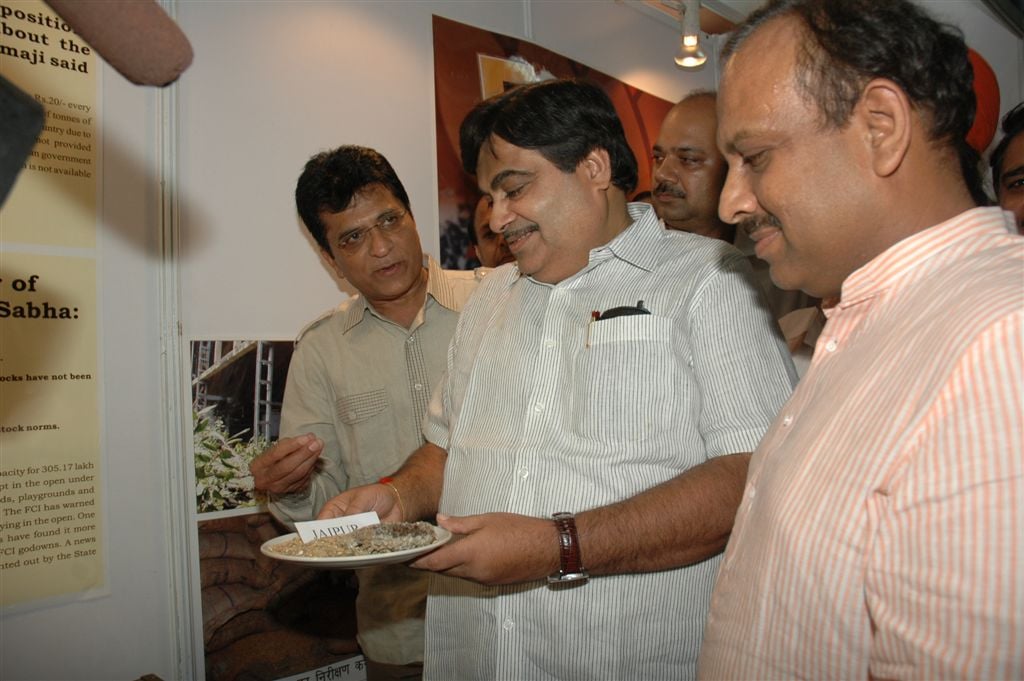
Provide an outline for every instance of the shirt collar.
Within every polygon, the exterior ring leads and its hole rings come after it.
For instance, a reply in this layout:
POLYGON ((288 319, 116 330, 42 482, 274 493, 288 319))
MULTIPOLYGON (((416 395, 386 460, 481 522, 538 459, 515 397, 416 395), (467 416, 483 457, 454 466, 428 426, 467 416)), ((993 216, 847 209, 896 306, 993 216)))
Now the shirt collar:
POLYGON ((430 256, 425 255, 425 265, 428 270, 428 284, 427 295, 444 307, 451 311, 458 312, 458 299, 441 265, 430 256))
MULTIPOLYGON (((440 264, 429 255, 424 255, 424 265, 428 272, 428 282, 427 295, 449 310, 457 311, 455 294, 448 281, 440 264)), ((343 304, 342 317, 343 334, 348 332, 352 328, 361 322, 367 312, 377 315, 365 297, 360 294, 348 305, 343 304)))
POLYGON ((890 288, 940 253, 954 246, 968 241, 981 242, 981 236, 1013 231, 1008 221, 999 208, 984 207, 971 209, 943 222, 912 235, 898 242, 855 271, 844 281, 840 298, 836 307, 842 309, 878 295, 890 288))
POLYGON ((658 262, 659 251, 657 245, 666 230, 654 212, 653 208, 650 204, 640 202, 627 204, 627 209, 632 222, 620 233, 607 243, 592 249, 589 254, 588 263, 583 269, 557 284, 550 284, 537 281, 531 276, 525 276, 530 281, 544 286, 553 287, 569 283, 604 262, 613 258, 617 258, 647 271, 652 271, 658 262))
POLYGON ((612 240, 603 246, 593 249, 590 256, 591 264, 608 258, 608 253, 645 271, 652 271, 658 263, 660 253, 659 242, 665 235, 666 231, 651 205, 639 202, 626 204, 629 215, 633 222, 612 240))

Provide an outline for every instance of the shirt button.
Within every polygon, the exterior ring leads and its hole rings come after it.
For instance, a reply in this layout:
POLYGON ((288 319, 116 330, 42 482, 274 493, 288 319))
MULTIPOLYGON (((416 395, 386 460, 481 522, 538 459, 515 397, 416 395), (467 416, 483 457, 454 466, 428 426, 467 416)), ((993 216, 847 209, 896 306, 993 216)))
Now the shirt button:
POLYGON ((837 343, 835 339, 830 339, 824 348, 829 352, 834 352, 837 347, 837 343))
POLYGON ((525 468, 520 468, 517 472, 517 473, 520 478, 525 480, 529 475, 529 470, 524 467, 525 468))
POLYGON ((414 388, 416 391, 420 391, 423 389, 423 385, 420 383, 416 383, 415 385, 414 383, 414 388))
POLYGON ((551 348, 555 346, 556 344, 554 340, 552 339, 546 339, 544 342, 544 346, 547 348, 551 348))
POLYGON ((786 416, 785 416, 782 422, 782 426, 786 427, 790 426, 793 421, 793 417, 792 415, 788 415, 786 416))
POLYGON ((539 402, 534 404, 534 410, 539 413, 544 411, 545 407, 546 406, 542 403, 539 402))
POLYGON ((506 631, 511 631, 514 627, 514 622, 510 618, 506 618, 502 624, 502 628, 506 631))
POLYGON ((750 499, 754 499, 756 495, 756 491, 754 487, 752 486, 748 489, 747 493, 747 497, 750 499))
POLYGON ((415 337, 411 336, 407 339, 407 343, 410 344, 414 343, 415 339, 415 337))

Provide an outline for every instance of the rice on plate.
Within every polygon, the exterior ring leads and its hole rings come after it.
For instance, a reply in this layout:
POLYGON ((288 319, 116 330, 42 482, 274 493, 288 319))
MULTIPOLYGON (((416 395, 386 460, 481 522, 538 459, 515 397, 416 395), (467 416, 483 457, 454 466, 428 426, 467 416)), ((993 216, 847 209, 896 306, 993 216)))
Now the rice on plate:
POLYGON ((386 523, 360 528, 350 533, 320 538, 305 544, 298 537, 275 544, 272 548, 273 552, 290 556, 321 557, 341 557, 383 554, 428 546, 439 540, 430 522, 414 522, 386 523))

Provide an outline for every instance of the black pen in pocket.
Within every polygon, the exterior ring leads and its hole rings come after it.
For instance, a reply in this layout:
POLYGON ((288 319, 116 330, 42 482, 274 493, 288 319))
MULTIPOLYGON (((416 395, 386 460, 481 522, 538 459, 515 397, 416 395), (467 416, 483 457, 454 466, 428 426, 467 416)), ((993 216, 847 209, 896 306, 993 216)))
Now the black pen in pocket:
POLYGON ((636 306, 622 306, 611 308, 599 314, 596 320, 605 320, 621 316, 650 314, 649 310, 645 308, 642 300, 639 300, 636 306))
POLYGON ((602 313, 596 310, 591 312, 591 316, 588 322, 585 346, 586 348, 590 347, 591 326, 596 322, 622 316, 635 315, 643 315, 650 314, 649 310, 645 308, 642 300, 639 300, 636 306, 620 306, 609 309, 602 313))

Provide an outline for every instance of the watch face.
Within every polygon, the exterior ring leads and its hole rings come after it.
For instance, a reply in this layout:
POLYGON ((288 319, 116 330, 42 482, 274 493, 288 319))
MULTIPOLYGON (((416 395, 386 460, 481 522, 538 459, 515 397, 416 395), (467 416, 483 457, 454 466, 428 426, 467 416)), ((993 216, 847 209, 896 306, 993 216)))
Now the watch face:
POLYGON ((571 584, 582 584, 589 580, 589 574, 585 572, 576 572, 572 573, 557 573, 549 576, 547 580, 550 585, 571 584))
POLYGON ((573 581, 580 581, 587 580, 589 577, 588 573, 584 572, 578 572, 576 573, 572 573, 560 575, 560 581, 566 582, 573 581))

